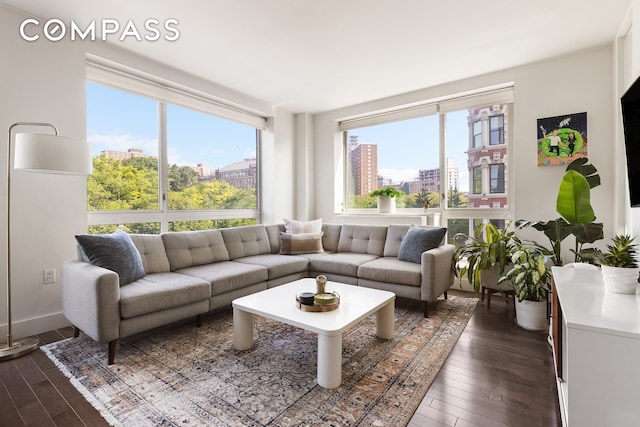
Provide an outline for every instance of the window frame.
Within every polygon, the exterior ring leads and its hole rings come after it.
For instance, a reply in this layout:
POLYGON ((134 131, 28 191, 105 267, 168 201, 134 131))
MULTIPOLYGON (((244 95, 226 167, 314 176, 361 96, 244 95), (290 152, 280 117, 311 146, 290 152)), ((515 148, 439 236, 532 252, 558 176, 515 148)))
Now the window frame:
POLYGON ((504 163, 489 164, 489 189, 491 194, 504 194, 505 186, 505 167, 504 163), (493 173, 497 166, 498 176, 494 178, 493 173), (502 185, 493 186, 494 181, 502 185))
POLYGON ((499 145, 504 144, 504 114, 501 115, 497 115, 489 117, 489 145, 499 145), (492 125, 493 121, 501 117, 502 126, 494 128, 492 125), (493 140, 493 135, 497 133, 498 135, 498 141, 494 143, 493 140))
POLYGON ((158 131, 158 208, 153 210, 103 211, 87 211, 88 226, 120 224, 160 223, 160 232, 167 232, 171 222, 188 221, 248 219, 254 219, 257 223, 261 223, 261 150, 263 134, 266 128, 266 118, 234 106, 226 105, 210 96, 167 82, 156 82, 148 77, 131 72, 125 72, 117 68, 110 68, 98 62, 87 59, 87 67, 86 82, 100 85, 116 90, 152 99, 157 103, 158 131), (168 205, 168 190, 167 115, 167 107, 170 104, 226 120, 230 120, 256 128, 256 166, 257 170, 256 201, 256 209, 179 210, 169 210, 168 205))
MULTIPOLYGON (((423 116, 435 113, 439 115, 440 131, 440 176, 448 176, 446 137, 446 113, 467 109, 503 104, 507 104, 503 122, 503 137, 502 144, 506 144, 507 152, 512 152, 514 143, 510 138, 505 140, 505 135, 513 135, 514 111, 514 82, 502 84, 423 101, 343 118, 337 120, 337 132, 342 134, 343 150, 342 163, 343 177, 342 194, 336 194, 336 213, 347 215, 376 214, 376 209, 347 209, 350 184, 349 170, 348 141, 347 131, 358 128, 423 116)), ((512 221, 514 217, 513 207, 515 203, 515 179, 511 170, 514 166, 512 161, 507 163, 504 174, 509 180, 504 193, 508 201, 507 206, 502 208, 486 208, 448 207, 448 191, 441 190, 439 208, 430 207, 428 212, 440 214, 440 223, 446 226, 448 220, 469 220, 469 224, 479 221, 512 221)), ((403 209, 396 212, 395 216, 425 214, 423 209, 403 209)), ((473 194, 471 187, 468 194, 473 194)), ((482 149, 482 147, 472 149, 482 149)))

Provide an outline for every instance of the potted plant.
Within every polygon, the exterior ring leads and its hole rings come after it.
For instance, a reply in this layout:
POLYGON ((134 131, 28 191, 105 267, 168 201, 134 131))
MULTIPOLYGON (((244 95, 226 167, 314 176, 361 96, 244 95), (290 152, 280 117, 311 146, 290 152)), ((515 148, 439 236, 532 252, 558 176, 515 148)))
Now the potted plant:
POLYGON ((375 190, 368 194, 371 197, 377 197, 378 199, 377 204, 379 213, 394 213, 396 206, 396 199, 406 194, 393 187, 385 186, 384 188, 375 190))
POLYGON ((537 247, 528 247, 520 243, 516 243, 517 248, 511 255, 512 268, 498 280, 498 283, 510 282, 515 292, 516 298, 516 319, 519 326, 529 330, 544 330, 547 326, 547 294, 550 290, 551 271, 545 264, 545 254, 537 247))
POLYGON ((464 244, 456 248, 454 259, 457 274, 460 279, 465 276, 476 292, 480 292, 481 286, 493 290, 509 290, 508 286, 499 287, 497 281, 498 277, 502 276, 507 267, 512 252, 520 241, 513 230, 509 230, 509 225, 502 230, 497 228, 494 224, 489 222, 478 225, 474 237, 459 233, 455 235, 454 240, 459 241, 464 240, 464 244))
POLYGON ((555 265, 562 265, 561 252, 561 242, 570 235, 575 235, 575 261, 582 261, 581 255, 584 243, 592 243, 603 238, 603 224, 594 222, 596 218, 590 202, 590 190, 600 184, 600 178, 595 167, 589 164, 587 158, 578 158, 568 165, 559 188, 556 203, 556 210, 562 217, 545 222, 537 221, 517 220, 516 225, 518 229, 529 226, 544 233, 549 239, 553 253, 552 259, 555 265))
POLYGON ((634 238, 625 234, 617 235, 612 238, 613 245, 607 245, 607 251, 592 250, 584 257, 596 264, 601 265, 602 272, 605 289, 611 292, 627 294, 635 294, 638 283, 640 270, 636 255, 636 250, 637 244, 634 243, 634 238))

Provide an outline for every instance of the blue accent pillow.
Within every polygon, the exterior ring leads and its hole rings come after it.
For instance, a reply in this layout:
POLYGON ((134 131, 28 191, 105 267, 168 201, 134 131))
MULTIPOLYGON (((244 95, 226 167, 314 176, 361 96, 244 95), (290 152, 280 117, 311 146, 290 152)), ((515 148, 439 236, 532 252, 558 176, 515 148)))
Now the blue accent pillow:
POLYGON ((417 263, 421 263, 421 254, 425 251, 438 247, 444 238, 447 228, 434 227, 426 228, 411 227, 401 242, 397 259, 417 263))
POLYGON ((128 234, 120 230, 118 230, 112 234, 92 234, 76 235, 75 237, 81 248, 91 264, 111 270, 115 272, 119 275, 119 282, 121 286, 132 282, 145 276, 144 268, 140 254, 128 234))

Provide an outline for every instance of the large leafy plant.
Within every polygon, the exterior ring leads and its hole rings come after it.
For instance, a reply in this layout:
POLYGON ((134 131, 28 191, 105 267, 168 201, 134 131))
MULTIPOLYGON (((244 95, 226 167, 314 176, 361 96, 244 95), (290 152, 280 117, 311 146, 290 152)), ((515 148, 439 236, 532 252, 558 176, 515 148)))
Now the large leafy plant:
POLYGON ((503 274, 506 266, 510 261, 512 251, 516 248, 516 244, 520 242, 513 230, 509 230, 508 226, 502 230, 497 228, 494 224, 487 222, 479 225, 473 237, 459 232, 454 238, 455 242, 464 239, 465 244, 455 249, 454 264, 456 268, 456 273, 461 279, 464 275, 477 293, 480 289, 482 271, 488 270, 496 264, 499 268, 499 275, 503 274))
POLYGON ((570 235, 575 236, 575 245, 574 252, 576 262, 581 259, 581 252, 584 244, 590 244, 603 238, 603 224, 595 222, 596 217, 590 202, 590 190, 600 184, 600 178, 595 167, 588 163, 588 158, 579 158, 570 163, 567 167, 559 188, 556 203, 556 211, 562 216, 557 219, 545 222, 539 221, 518 220, 515 225, 519 228, 530 226, 544 233, 548 238, 552 247, 554 265, 562 265, 561 254, 561 242, 570 235))
POLYGON ((522 245, 518 245, 518 247, 511 256, 511 260, 513 267, 503 276, 498 280, 498 284, 509 280, 514 288, 518 301, 528 300, 531 301, 538 301, 542 298, 546 298, 547 294, 550 289, 550 283, 551 271, 545 266, 545 256, 534 249, 530 249, 522 245))

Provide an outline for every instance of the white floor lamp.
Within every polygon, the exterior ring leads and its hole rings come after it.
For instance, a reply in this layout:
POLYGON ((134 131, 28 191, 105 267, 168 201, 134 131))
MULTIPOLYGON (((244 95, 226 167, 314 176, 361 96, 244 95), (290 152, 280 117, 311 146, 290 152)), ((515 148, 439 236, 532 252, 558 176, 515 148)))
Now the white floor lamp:
POLYGON ((12 336, 12 322, 11 291, 12 282, 11 269, 11 161, 14 160, 14 168, 34 172, 54 174, 77 175, 89 175, 92 171, 91 146, 88 142, 59 136, 57 127, 49 123, 27 122, 18 122, 10 125, 7 149, 7 243, 6 247, 7 261, 7 274, 6 278, 7 292, 7 342, 5 347, 0 348, 0 361, 17 358, 38 348, 39 340, 33 337, 14 340, 12 336), (52 128, 55 134, 25 133, 16 133, 15 138, 15 159, 12 158, 11 146, 13 131, 16 126, 47 127, 52 128))

